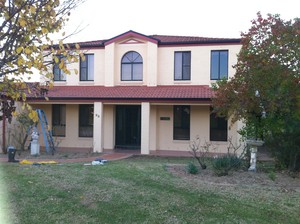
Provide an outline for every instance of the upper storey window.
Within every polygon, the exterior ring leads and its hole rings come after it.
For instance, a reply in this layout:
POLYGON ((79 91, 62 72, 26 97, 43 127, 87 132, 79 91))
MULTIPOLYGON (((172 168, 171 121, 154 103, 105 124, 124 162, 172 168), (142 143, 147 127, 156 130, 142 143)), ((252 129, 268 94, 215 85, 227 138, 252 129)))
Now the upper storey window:
POLYGON ((228 50, 215 50, 211 51, 211 80, 219 80, 225 78, 227 79, 228 77, 228 50))
POLYGON ((62 55, 56 55, 57 58, 54 63, 53 67, 54 81, 66 81, 66 75, 62 69, 61 69, 63 65, 62 63, 63 59, 65 62, 66 58, 62 55), (58 58, 58 62, 57 60, 58 58))
POLYGON ((175 52, 175 58, 174 79, 177 80, 190 80, 191 78, 191 53, 190 51, 186 51, 184 52, 175 52))
POLYGON ((140 54, 136 52, 132 51, 128 52, 123 56, 121 63, 121 80, 124 81, 142 81, 143 79, 143 60, 140 54))
POLYGON ((84 54, 85 58, 85 60, 80 59, 80 81, 93 81, 94 79, 94 54, 84 54))

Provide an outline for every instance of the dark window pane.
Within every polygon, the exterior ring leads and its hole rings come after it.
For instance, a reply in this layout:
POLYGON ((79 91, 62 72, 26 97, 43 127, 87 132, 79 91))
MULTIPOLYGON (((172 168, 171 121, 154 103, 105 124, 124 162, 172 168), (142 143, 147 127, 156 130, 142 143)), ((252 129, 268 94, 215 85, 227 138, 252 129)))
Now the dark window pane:
POLYGON ((228 52, 226 51, 221 51, 220 54, 220 79, 225 78, 229 77, 228 76, 228 52))
POLYGON ((93 112, 94 108, 93 105, 79 105, 79 137, 93 137, 93 112))
POLYGON ((66 134, 66 105, 65 105, 56 104, 52 105, 52 135, 55 136, 63 136, 63 138, 66 134))
POLYGON ((58 66, 54 66, 54 71, 53 69, 54 77, 54 81, 59 81, 60 79, 60 68, 59 70, 58 66))
POLYGON ((190 67, 183 67, 183 75, 182 79, 185 80, 190 80, 190 67))
POLYGON ((216 80, 224 78, 228 78, 228 51, 226 50, 222 50, 220 51, 211 51, 211 78, 212 80, 216 80))
POLYGON ((228 123, 226 119, 222 117, 218 117, 215 113, 211 113, 210 118, 210 141, 227 141, 228 137, 228 123))
POLYGON ((189 140, 190 138, 190 107, 188 106, 174 106, 174 117, 173 126, 174 124, 173 136, 174 140, 189 140))
POLYGON ((191 62, 191 56, 190 52, 184 52, 183 55, 183 65, 186 66, 190 66, 191 62))
POLYGON ((191 52, 175 52, 174 63, 174 79, 177 80, 190 80, 191 62, 191 52))
POLYGON ((81 68, 80 73, 80 78, 82 81, 86 81, 87 80, 87 76, 86 71, 87 73, 86 69, 81 68))
POLYGON ((66 79, 66 74, 59 68, 59 64, 63 59, 65 62, 66 58, 65 57, 61 55, 57 55, 56 57, 58 57, 59 61, 58 63, 54 63, 53 67, 54 81, 65 81, 66 79))

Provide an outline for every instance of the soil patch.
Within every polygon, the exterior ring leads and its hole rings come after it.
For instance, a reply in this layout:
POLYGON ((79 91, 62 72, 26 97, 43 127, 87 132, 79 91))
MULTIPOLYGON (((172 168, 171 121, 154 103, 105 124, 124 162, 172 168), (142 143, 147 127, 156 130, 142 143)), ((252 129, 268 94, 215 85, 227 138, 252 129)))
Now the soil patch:
POLYGON ((230 172, 228 176, 218 176, 214 173, 212 169, 199 170, 199 174, 189 174, 186 170, 186 165, 178 164, 168 164, 166 167, 167 170, 174 175, 176 175, 192 180, 198 180, 208 185, 231 186, 250 186, 252 185, 279 188, 283 191, 289 192, 290 191, 300 191, 300 174, 298 173, 291 176, 287 171, 275 172, 264 172, 260 171, 256 172, 251 172, 243 170, 235 171, 230 172))

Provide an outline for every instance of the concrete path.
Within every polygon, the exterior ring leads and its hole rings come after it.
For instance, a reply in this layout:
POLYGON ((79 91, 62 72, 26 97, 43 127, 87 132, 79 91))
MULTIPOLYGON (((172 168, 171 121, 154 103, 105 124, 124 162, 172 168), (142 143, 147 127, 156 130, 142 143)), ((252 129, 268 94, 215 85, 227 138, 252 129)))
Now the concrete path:
MULTIPOLYGON (((100 154, 96 156, 95 155, 82 157, 74 158, 51 158, 51 156, 50 154, 48 158, 44 158, 34 157, 36 158, 28 157, 20 157, 16 155, 15 158, 15 159, 20 161, 24 160, 28 160, 34 162, 50 161, 54 161, 58 163, 75 163, 82 162, 86 163, 94 161, 94 160, 99 158, 104 159, 110 161, 125 159, 133 156, 133 154, 128 153, 112 152, 114 153, 104 154, 100 154)), ((8 162, 8 157, 4 155, 1 155, 0 160, 0 162, 8 162)))

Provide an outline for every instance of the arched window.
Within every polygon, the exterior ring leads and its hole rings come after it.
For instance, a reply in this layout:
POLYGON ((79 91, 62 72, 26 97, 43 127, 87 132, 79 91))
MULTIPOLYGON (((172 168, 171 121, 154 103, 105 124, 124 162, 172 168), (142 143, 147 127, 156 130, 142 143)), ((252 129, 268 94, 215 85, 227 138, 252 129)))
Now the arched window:
POLYGON ((124 81, 142 81, 143 79, 143 60, 140 54, 136 52, 132 51, 128 52, 123 56, 123 57, 121 61, 121 80, 124 81))

